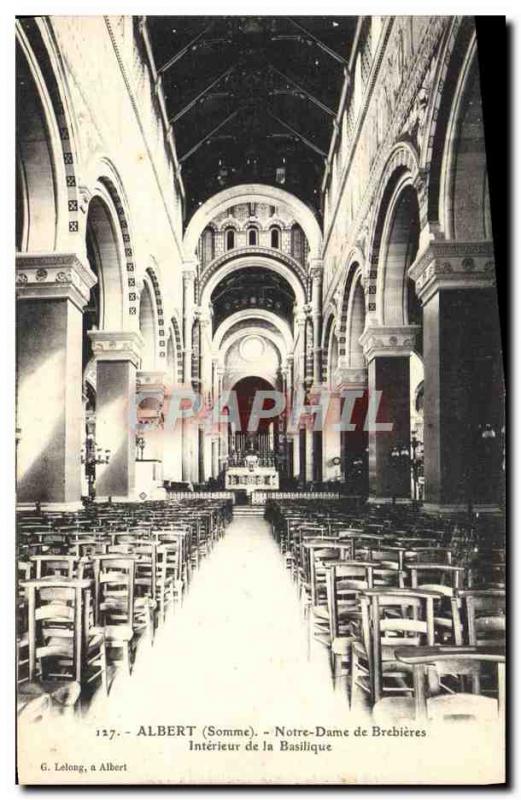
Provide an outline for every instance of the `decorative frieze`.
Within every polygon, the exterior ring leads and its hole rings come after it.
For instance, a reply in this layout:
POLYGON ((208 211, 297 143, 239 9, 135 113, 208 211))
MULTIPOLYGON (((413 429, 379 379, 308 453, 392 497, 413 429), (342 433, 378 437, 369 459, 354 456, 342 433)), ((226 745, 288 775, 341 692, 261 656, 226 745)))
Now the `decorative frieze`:
POLYGON ((141 354, 143 347, 143 338, 139 332, 135 331, 91 331, 87 334, 91 340, 92 349, 94 356, 97 360, 112 361, 130 361, 134 366, 139 367, 141 359, 141 354))
POLYGON ((360 339, 367 362, 378 356, 408 356, 416 349, 417 341, 417 337, 420 331, 420 326, 416 325, 391 327, 392 326, 373 326, 367 327, 360 339))
POLYGON ((476 242, 448 241, 432 241, 417 257, 408 272, 410 278, 415 282, 416 292, 423 305, 437 292, 443 289, 467 289, 491 287, 495 285, 495 265, 493 243, 489 241, 476 242))
POLYGON ((90 268, 86 260, 82 260, 76 253, 54 253, 46 255, 18 254, 16 258, 16 293, 18 299, 70 299, 81 311, 88 302, 91 288, 97 283, 97 278, 90 268))

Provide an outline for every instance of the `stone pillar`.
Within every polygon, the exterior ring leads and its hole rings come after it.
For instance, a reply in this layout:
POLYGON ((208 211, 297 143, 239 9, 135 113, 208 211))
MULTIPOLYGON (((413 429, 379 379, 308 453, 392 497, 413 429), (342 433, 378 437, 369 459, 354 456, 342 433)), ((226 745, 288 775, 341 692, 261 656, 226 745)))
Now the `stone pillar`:
POLYGON ((200 390, 206 402, 209 402, 212 390, 212 361, 211 352, 212 324, 211 309, 205 312, 201 311, 199 315, 201 335, 200 337, 201 357, 201 361, 200 390))
POLYGON ((219 436, 211 438, 211 474, 213 479, 216 480, 219 475, 219 436))
POLYGON ((306 427, 304 430, 305 440, 305 461, 304 474, 306 483, 311 483, 314 478, 314 434, 312 430, 306 427))
MULTIPOLYGON (((225 422, 219 422, 218 445, 218 475, 223 470, 228 456, 228 424, 225 422)), ((224 368, 216 358, 214 365, 214 403, 220 402, 223 391, 223 386, 224 368)))
POLYGON ((141 335, 135 331, 90 331, 89 335, 97 364, 96 399, 96 442, 104 450, 110 450, 110 463, 98 465, 96 469, 96 500, 102 501, 111 496, 114 501, 135 499, 135 444, 137 411, 136 406, 136 369, 140 362, 140 355, 143 344, 141 335))
POLYGON ((389 327, 376 326, 366 328, 361 339, 368 365, 368 381, 369 403, 377 402, 377 392, 381 392, 377 422, 392 425, 392 430, 368 430, 369 454, 369 488, 370 498, 375 501, 388 502, 400 499, 411 499, 411 474, 410 461, 407 456, 395 457, 391 455, 393 449, 410 452, 410 355, 415 348, 418 326, 389 327))
POLYGON ((183 447, 183 429, 181 419, 173 420, 172 415, 167 414, 170 405, 171 387, 168 387, 165 393, 165 407, 167 412, 165 416, 163 431, 163 474, 165 480, 170 481, 179 482, 183 480, 182 471, 183 447))
POLYGON ((182 276, 183 284, 183 330, 184 352, 184 381, 187 385, 191 383, 192 363, 192 330, 194 319, 195 285, 195 280, 197 272, 197 267, 196 262, 184 262, 182 276))
POLYGON ((278 422, 278 449, 279 455, 282 455, 282 462, 283 474, 287 477, 291 477, 290 460, 290 447, 287 434, 288 414, 288 400, 289 394, 288 390, 289 372, 289 368, 286 361, 281 368, 280 373, 280 386, 284 401, 284 411, 279 415, 278 422))
POLYGON ((287 404, 291 398, 294 386, 294 358, 293 354, 288 354, 286 359, 287 363, 286 382, 287 400, 287 404))
POLYGON ((301 382, 303 383, 305 379, 305 369, 306 357, 305 336, 306 312, 304 307, 297 307, 295 310, 294 317, 296 329, 295 334, 295 339, 298 344, 298 352, 296 368, 296 373, 301 382))
POLYGON ((365 429, 365 425, 367 413, 367 368, 346 366, 341 357, 334 378, 336 390, 341 399, 341 414, 346 416, 345 425, 353 425, 353 429, 342 430, 340 434, 340 451, 342 478, 346 486, 346 493, 354 495, 367 497, 369 485, 368 464, 368 433, 365 429), (346 418, 351 407, 350 419, 346 418))
POLYGON ((165 385, 166 374, 162 371, 138 371, 136 378, 139 430, 144 439, 143 461, 140 460, 139 451, 136 455, 136 472, 135 489, 138 496, 143 491, 150 497, 158 499, 164 494, 163 483, 165 476, 164 468, 165 458, 169 455, 167 451, 169 436, 164 417, 165 385))
POLYGON ((81 469, 80 450, 85 438, 82 402, 82 311, 89 299, 90 291, 97 279, 86 263, 73 253, 56 253, 45 255, 18 254, 16 262, 17 304, 17 422, 19 440, 17 452, 17 499, 20 504, 37 502, 56 508, 78 508, 81 502, 81 469))
POLYGON ((334 390, 329 390, 327 413, 323 424, 322 447, 322 474, 324 482, 339 482, 342 476, 341 457, 341 435, 340 431, 336 429, 340 421, 342 408, 342 400, 338 391, 334 390))
POLYGON ((311 293, 312 297, 311 310, 313 325, 313 385, 320 385, 322 378, 322 353, 321 349, 322 309, 322 287, 323 269, 322 260, 312 258, 309 269, 311 280, 311 293))
POLYGON ((194 417, 188 417, 182 420, 182 436, 183 444, 182 471, 183 481, 188 481, 194 483, 199 483, 199 477, 200 448, 199 441, 199 421, 194 417))
POLYGON ((495 286, 495 268, 492 242, 468 242, 432 241, 420 253, 409 271, 423 306, 425 391, 424 400, 424 456, 425 504, 428 509, 444 512, 467 510, 497 510, 503 499, 504 479, 502 468, 502 431, 504 423, 504 382, 499 319, 495 286))

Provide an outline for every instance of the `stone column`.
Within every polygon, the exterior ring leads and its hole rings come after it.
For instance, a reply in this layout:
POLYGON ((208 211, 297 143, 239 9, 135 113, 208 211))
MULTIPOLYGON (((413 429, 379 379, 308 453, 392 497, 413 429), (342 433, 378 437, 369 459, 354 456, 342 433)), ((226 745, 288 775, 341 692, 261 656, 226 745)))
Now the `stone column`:
POLYGON ((216 436, 211 438, 211 450, 212 464, 211 473, 214 480, 218 478, 219 472, 219 438, 220 437, 216 436))
POLYGON ((305 457, 304 474, 306 483, 311 483, 314 478, 314 432, 308 427, 304 428, 305 442, 305 457))
POLYGON ((96 279, 86 262, 74 253, 55 253, 44 255, 19 254, 16 259, 17 305, 17 423, 19 440, 17 452, 17 499, 20 504, 39 502, 54 508, 78 508, 81 503, 81 469, 80 450, 85 438, 82 403, 82 313, 96 279))
POLYGON ((361 496, 367 496, 369 483, 368 472, 368 433, 365 429, 365 425, 367 413, 367 384, 368 380, 367 369, 363 367, 346 366, 343 356, 341 357, 334 378, 335 390, 340 397, 341 407, 341 414, 345 416, 346 428, 348 424, 355 427, 340 432, 340 451, 342 478, 346 485, 346 493, 361 496), (346 418, 351 407, 350 419, 346 418))
POLYGON ((184 381, 187 385, 191 383, 192 363, 192 330, 194 319, 195 287, 195 280, 197 272, 197 266, 196 262, 184 262, 182 276, 183 284, 183 329, 184 351, 184 381))
POLYGON ((284 474, 291 477, 290 465, 289 446, 289 442, 287 434, 287 428, 288 414, 287 410, 289 393, 288 390, 289 374, 290 370, 286 361, 280 370, 280 381, 281 389, 284 399, 284 412, 279 416, 278 423, 278 434, 279 450, 283 455, 284 474))
POLYGON ((305 307, 297 307, 294 314, 295 326, 296 326, 295 339, 298 343, 298 351, 296 368, 296 372, 302 383, 304 383, 305 377, 305 367, 306 357, 305 336, 306 314, 305 307))
POLYGON ((211 374, 212 360, 211 350, 212 344, 212 320, 211 309, 205 311, 201 311, 199 315, 201 334, 201 339, 200 343, 201 351, 201 361, 200 390, 204 397, 206 402, 209 401, 212 390, 212 374, 211 374))
POLYGON ((145 447, 143 451, 143 461, 139 461, 139 453, 136 454, 136 491, 138 495, 143 491, 150 495, 150 487, 153 487, 154 499, 158 499, 163 492, 163 482, 165 475, 165 458, 172 457, 168 452, 169 438, 169 431, 166 426, 163 413, 166 389, 165 384, 166 374, 162 371, 143 371, 139 370, 136 377, 136 387, 138 395, 138 420, 140 424, 140 432, 143 436, 145 441, 145 447))
POLYGON ((183 480, 182 471, 183 447, 183 428, 181 419, 173 420, 173 415, 168 413, 171 400, 171 392, 173 387, 168 387, 165 392, 165 407, 166 411, 163 432, 163 473, 165 481, 170 481, 179 482, 183 480))
MULTIPOLYGON (((192 331, 195 315, 195 281, 197 273, 197 261, 190 261, 183 264, 183 328, 184 350, 184 383, 187 388, 192 388, 192 354, 193 350, 192 331)), ((182 421, 182 439, 183 443, 182 462, 182 475, 184 481, 199 482, 199 459, 198 426, 192 417, 182 421)))
POLYGON ((109 450, 111 454, 109 463, 96 466, 96 501, 102 501, 111 496, 114 501, 134 499, 135 493, 135 444, 137 411, 136 406, 136 370, 140 362, 140 356, 143 344, 141 335, 135 331, 90 331, 89 335, 97 364, 96 427, 96 442, 104 450, 109 450))
POLYGON ((493 246, 491 242, 468 242, 432 241, 420 253, 409 271, 423 306, 425 391, 424 400, 424 454, 425 504, 428 509, 444 512, 467 510, 496 510, 502 501, 504 486, 502 467, 502 430, 504 423, 504 382, 499 319, 495 286, 495 270, 493 246))
MULTIPOLYGON (((218 434, 218 475, 224 467, 225 461, 228 455, 228 427, 226 422, 220 422, 218 434)), ((224 368, 216 358, 214 364, 214 403, 220 402, 223 391, 223 386, 224 368)))
POLYGON ((287 403, 292 395, 294 384, 294 358, 293 354, 288 354, 286 359, 287 363, 286 385, 287 397, 287 403))
POLYGON ((321 332, 322 326, 322 287, 323 269, 322 260, 318 259, 312 259, 309 270, 311 279, 311 292, 312 296, 311 311, 313 323, 313 385, 320 385, 322 378, 321 372, 322 368, 321 332))
POLYGON ((368 381, 369 403, 377 403, 377 391, 381 392, 378 416, 375 422, 391 425, 393 430, 368 430, 369 454, 369 491, 371 500, 383 502, 411 499, 411 472, 408 457, 394 458, 390 455, 394 448, 410 451, 410 356, 415 347, 419 326, 386 327, 376 326, 366 328, 361 339, 368 365, 368 381))
MULTIPOLYGON (((204 400, 205 406, 209 410, 211 406, 212 390, 212 310, 210 306, 208 309, 202 309, 199 314, 200 326, 201 372, 199 389, 204 400)), ((205 434, 204 429, 200 435, 200 440, 202 451, 200 455, 200 471, 199 480, 203 482, 208 480, 213 473, 213 463, 211 437, 205 434)))

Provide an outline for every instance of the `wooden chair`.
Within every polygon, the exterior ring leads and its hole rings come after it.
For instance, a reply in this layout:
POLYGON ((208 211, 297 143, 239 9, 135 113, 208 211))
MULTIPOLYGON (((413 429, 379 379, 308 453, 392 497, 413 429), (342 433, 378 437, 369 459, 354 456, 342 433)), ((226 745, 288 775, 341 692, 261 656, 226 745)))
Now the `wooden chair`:
POLYGON ((157 548, 156 585, 156 596, 159 608, 160 619, 164 622, 169 601, 172 606, 183 601, 184 583, 182 575, 183 570, 182 565, 182 552, 178 541, 159 544, 157 548))
POLYGON ((35 572, 35 578, 38 580, 48 577, 58 577, 72 579, 76 576, 76 572, 78 561, 78 556, 74 555, 62 554, 64 555, 35 555, 30 558, 30 562, 34 564, 35 572))
POLYGON ((362 590, 372 587, 372 573, 367 570, 368 562, 351 561, 339 562, 326 562, 326 586, 329 621, 330 648, 333 683, 336 688, 343 688, 348 695, 348 683, 351 673, 351 647, 357 636, 357 632, 353 627, 353 623, 360 620, 361 614, 359 600, 359 595, 362 590))
POLYGON ((398 645, 434 645, 434 601, 441 595, 431 590, 392 588, 365 589, 360 595, 361 613, 360 639, 353 643, 352 654, 351 695, 353 701, 360 691, 374 704, 386 694, 410 695, 413 690, 409 671, 401 664, 397 664, 394 653, 398 645))
POLYGON ((19 685, 29 680, 28 632, 28 603, 26 593, 23 583, 31 579, 34 565, 29 561, 17 561, 17 585, 16 608, 16 668, 17 682, 19 685))
POLYGON ((461 645, 466 644, 472 646, 505 646, 506 620, 506 594, 504 589, 469 589, 457 591, 457 607, 460 620, 460 640, 456 643, 461 645))
POLYGON ((135 559, 132 555, 108 554, 93 557, 95 589, 94 618, 96 627, 103 631, 107 647, 111 649, 119 649, 122 654, 122 659, 129 675, 131 671, 131 647, 134 637, 134 597, 135 559))
MULTIPOLYGON (((395 655, 398 661, 413 669, 414 687, 414 697, 409 712, 408 719, 414 719, 420 723, 426 720, 441 721, 478 721, 483 722, 500 721, 504 727, 505 711, 505 658, 504 649, 499 647, 476 647, 437 646, 433 647, 401 647, 397 649, 395 655), (496 667, 496 675, 494 697, 487 697, 479 692, 480 681, 476 680, 483 668, 492 665, 496 667), (462 691, 462 686, 466 682, 470 691, 462 691), (448 679, 452 685, 445 683, 448 679)), ((381 719, 383 709, 381 705, 373 710, 375 718, 381 719)))
POLYGON ((457 591, 465 586, 467 578, 467 568, 446 563, 420 563, 406 563, 406 570, 409 574, 410 583, 413 588, 430 589, 439 593, 440 597, 435 604, 435 636, 437 644, 456 644, 461 643, 460 622, 457 611, 457 604, 456 595, 457 591))
POLYGON ((24 585, 28 600, 29 684, 37 683, 52 695, 63 689, 58 695, 70 696, 71 682, 83 688, 99 677, 107 693, 107 680, 105 638, 102 633, 90 626, 90 609, 91 601, 90 582, 85 580, 56 578, 48 579, 28 580, 24 585))
POLYGON ((107 548, 108 554, 132 555, 135 560, 134 593, 134 609, 133 626, 135 632, 146 631, 152 644, 154 640, 156 618, 156 588, 155 584, 156 578, 156 542, 140 538, 135 535, 129 534, 117 544, 111 545, 107 548))

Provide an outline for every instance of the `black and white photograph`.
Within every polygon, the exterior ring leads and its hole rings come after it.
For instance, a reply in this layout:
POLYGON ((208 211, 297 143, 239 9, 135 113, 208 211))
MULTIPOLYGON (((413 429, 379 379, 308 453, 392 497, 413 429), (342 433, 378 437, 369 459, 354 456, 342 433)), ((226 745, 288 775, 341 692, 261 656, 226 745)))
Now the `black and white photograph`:
POLYGON ((193 14, 189 4, 172 6, 179 15, 21 14, 11 21, 15 48, 15 209, 15 350, 15 512, 3 538, 14 540, 15 648, 16 716, 16 782, 22 786, 143 785, 263 786, 504 785, 506 780, 507 646, 507 312, 508 272, 506 190, 507 134, 506 18, 437 14, 397 15, 295 14, 193 14))

